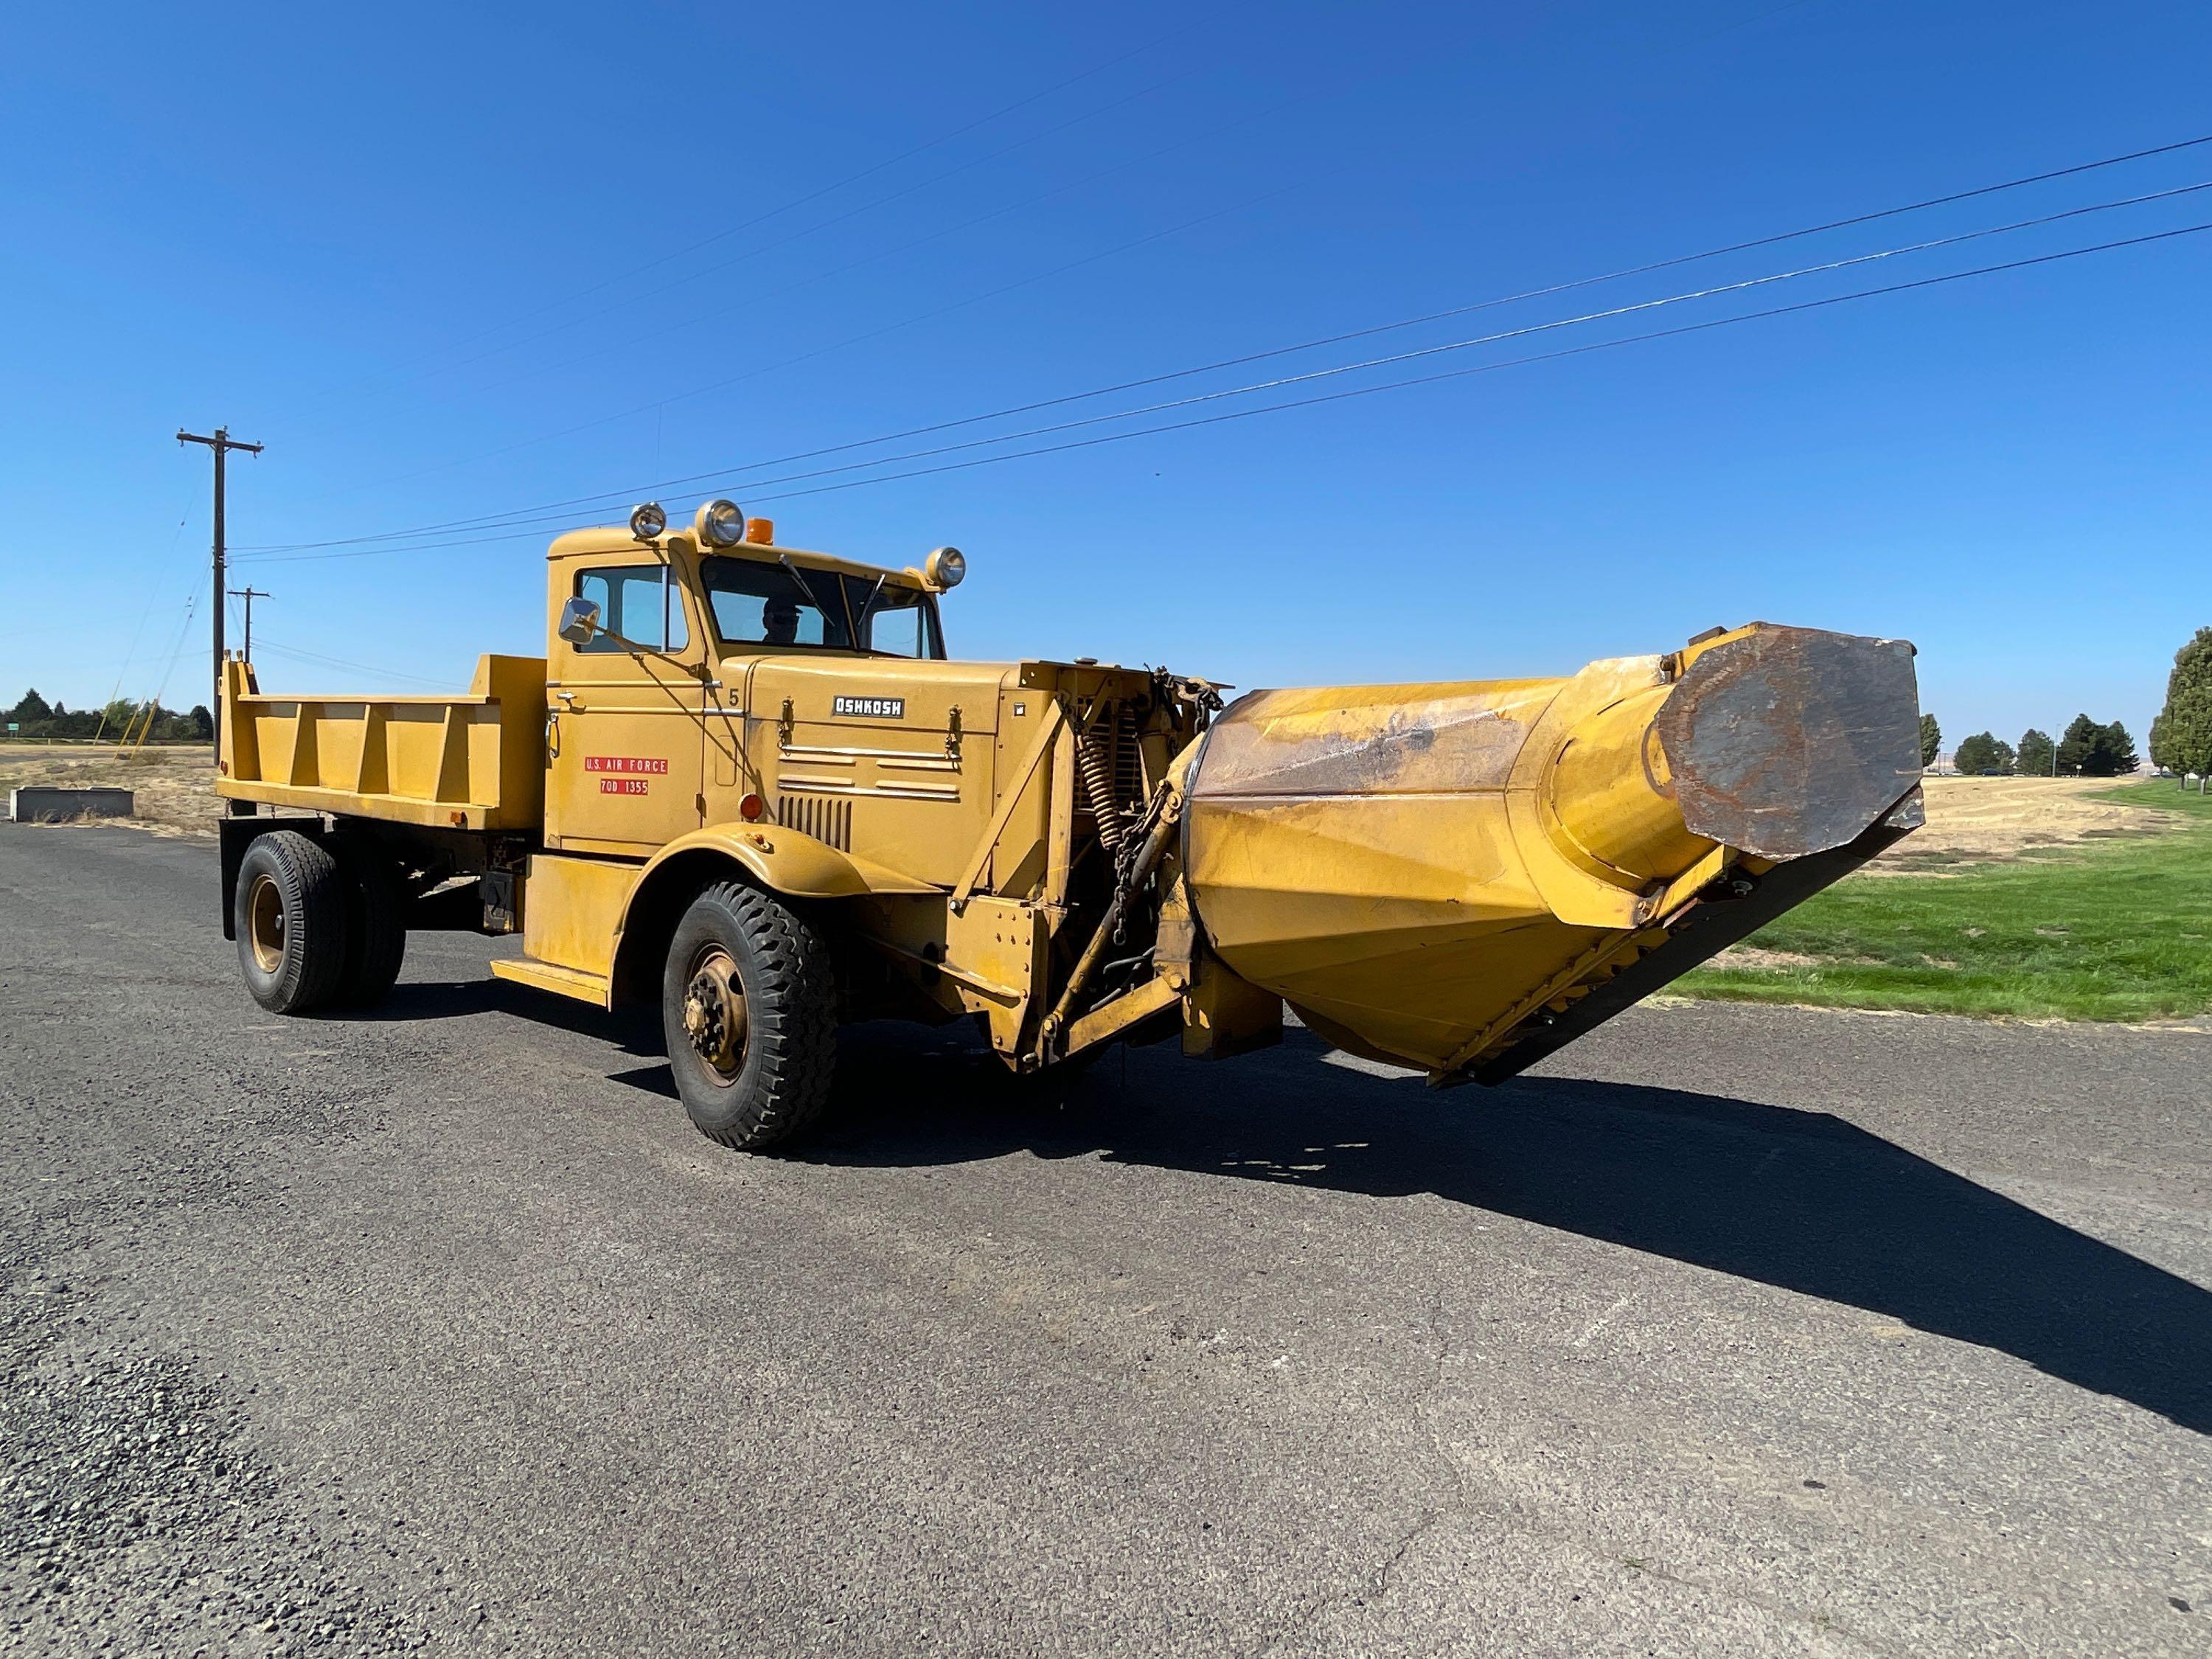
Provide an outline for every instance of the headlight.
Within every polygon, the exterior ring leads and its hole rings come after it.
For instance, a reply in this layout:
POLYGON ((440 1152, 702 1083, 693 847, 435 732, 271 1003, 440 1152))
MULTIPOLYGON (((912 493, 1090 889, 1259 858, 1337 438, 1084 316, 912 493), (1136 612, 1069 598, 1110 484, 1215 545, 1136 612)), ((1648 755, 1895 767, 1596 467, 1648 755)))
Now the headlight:
POLYGON ((744 539, 745 530, 744 514, 736 503, 723 498, 704 503, 698 511, 696 526, 699 538, 708 545, 718 548, 734 546, 744 539))
POLYGON ((934 550, 925 561, 924 575, 933 586, 941 590, 948 590, 957 586, 965 577, 967 564, 964 556, 956 548, 946 546, 934 550))
POLYGON ((658 502, 647 502, 634 507, 628 521, 634 537, 640 541, 649 541, 659 537, 665 530, 666 518, 664 510, 658 502))

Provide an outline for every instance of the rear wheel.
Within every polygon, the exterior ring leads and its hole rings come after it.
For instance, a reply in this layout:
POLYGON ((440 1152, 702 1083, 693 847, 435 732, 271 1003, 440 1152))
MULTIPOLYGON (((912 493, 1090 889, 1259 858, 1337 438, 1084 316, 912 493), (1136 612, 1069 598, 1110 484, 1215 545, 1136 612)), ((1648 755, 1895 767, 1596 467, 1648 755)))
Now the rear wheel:
POLYGON ((328 850, 298 832, 286 830, 259 836, 252 842, 241 860, 234 901, 234 922, 244 978, 251 995, 264 1008, 283 1014, 307 1013, 331 1001, 345 973, 349 930, 348 883, 328 850))
POLYGON ((662 999, 664 1030, 678 1093, 695 1127, 722 1145, 745 1151, 766 1148, 797 1134, 818 1117, 830 1096, 835 1067, 836 1022, 836 982, 828 943, 811 922, 767 894, 730 882, 708 888, 696 898, 677 925, 665 969, 662 999))
POLYGON ((356 841, 340 844, 339 862, 346 884, 349 925, 346 960, 335 999, 343 1006, 366 1007, 382 1001, 396 981, 403 963, 406 943, 404 893, 391 860, 373 844, 356 841))

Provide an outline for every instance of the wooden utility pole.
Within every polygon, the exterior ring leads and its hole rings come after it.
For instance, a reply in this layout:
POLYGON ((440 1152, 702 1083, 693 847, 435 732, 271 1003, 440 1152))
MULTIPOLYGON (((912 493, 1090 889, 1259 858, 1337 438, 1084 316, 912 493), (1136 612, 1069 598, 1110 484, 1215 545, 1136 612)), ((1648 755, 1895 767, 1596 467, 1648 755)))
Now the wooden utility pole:
POLYGON ((216 744, 219 752, 222 713, 221 690, 224 651, 224 603, 226 590, 225 527, 225 465, 227 452, 234 449, 258 455, 264 446, 231 440, 225 427, 216 427, 212 435, 191 434, 180 428, 177 434, 179 441, 197 443, 210 447, 214 457, 212 658, 214 693, 210 705, 216 744))
POLYGON ((243 611, 244 630, 243 655, 248 662, 252 661, 252 601, 258 597, 271 597, 266 591, 252 589, 250 586, 245 590, 229 590, 230 596, 241 598, 244 603, 243 611))

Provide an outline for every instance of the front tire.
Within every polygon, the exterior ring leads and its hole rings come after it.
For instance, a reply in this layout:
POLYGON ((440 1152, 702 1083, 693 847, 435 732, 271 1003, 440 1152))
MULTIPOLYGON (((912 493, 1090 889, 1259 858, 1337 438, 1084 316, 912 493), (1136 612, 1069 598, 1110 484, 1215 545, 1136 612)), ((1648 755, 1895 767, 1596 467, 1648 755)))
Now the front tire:
POLYGON ((702 1134, 733 1149, 756 1152, 800 1133, 819 1116, 830 1097, 834 1076, 837 1021, 836 981, 829 944, 813 924, 765 892, 726 882, 702 891, 677 925, 664 972, 661 1012, 672 1069, 688 1115, 702 1134))
POLYGON ((304 1014, 327 1005, 338 992, 349 955, 349 883, 327 849, 294 830, 259 836, 250 843, 240 863, 234 899, 234 921, 243 974, 249 993, 263 1008, 281 1014, 304 1014))

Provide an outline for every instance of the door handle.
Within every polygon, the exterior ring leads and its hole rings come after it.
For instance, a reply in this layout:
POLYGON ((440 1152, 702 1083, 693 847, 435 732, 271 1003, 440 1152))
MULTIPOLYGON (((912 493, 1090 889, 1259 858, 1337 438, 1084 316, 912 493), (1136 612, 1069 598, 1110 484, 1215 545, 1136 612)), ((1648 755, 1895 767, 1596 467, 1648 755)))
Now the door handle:
POLYGON ((544 744, 549 763, 560 753, 558 719, 559 711, 549 708, 546 714, 544 733, 544 744))

